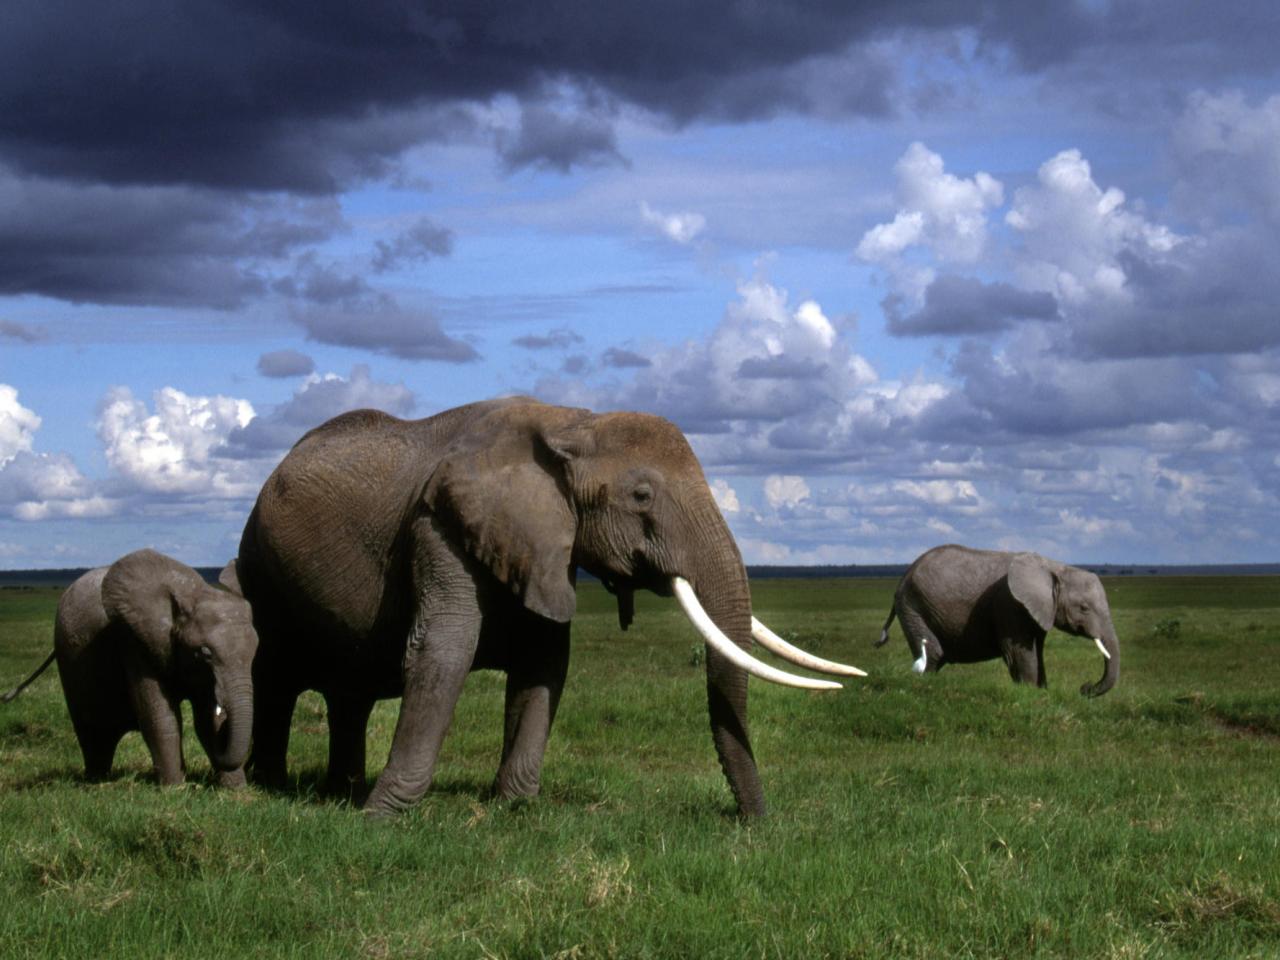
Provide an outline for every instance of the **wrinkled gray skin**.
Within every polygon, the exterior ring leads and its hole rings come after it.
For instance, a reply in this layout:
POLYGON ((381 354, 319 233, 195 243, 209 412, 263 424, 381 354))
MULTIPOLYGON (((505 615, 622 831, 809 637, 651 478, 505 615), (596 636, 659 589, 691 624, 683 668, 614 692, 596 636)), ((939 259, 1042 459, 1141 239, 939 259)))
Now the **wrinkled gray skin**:
POLYGON ((222 786, 243 786, 253 720, 251 673, 257 640, 248 603, 237 594, 208 585, 193 568, 147 548, 127 555, 109 567, 96 568, 80 577, 62 595, 56 612, 54 647, 67 706, 84 757, 86 776, 94 781, 109 776, 118 742, 127 731, 140 730, 150 751, 158 780, 163 784, 179 784, 185 779, 181 740, 181 700, 191 700, 194 727, 222 786), (216 716, 215 705, 225 712, 216 716))
POLYGON ((1047 686, 1042 653, 1046 632, 1052 627, 1077 636, 1101 639, 1110 655, 1100 681, 1082 686, 1081 694, 1097 697, 1111 689, 1119 677, 1119 647, 1103 585, 1093 573, 1030 553, 1014 553, 978 550, 947 544, 925 552, 910 567, 897 586, 894 603, 877 646, 887 643, 889 626, 897 615, 914 659, 923 660, 924 672, 934 672, 947 664, 1003 659, 1014 681, 1047 686))
MULTIPOLYGON (((316 689, 326 697, 330 729, 329 787, 338 791, 365 782, 365 725, 374 700, 404 694, 388 761, 364 806, 375 816, 399 811, 418 801, 430 784, 437 755, 466 675, 471 669, 496 668, 507 672, 503 751, 494 786, 500 797, 533 796, 538 792, 543 753, 565 680, 578 565, 595 574, 618 596, 620 623, 630 622, 633 590, 643 587, 668 596, 672 574, 688 579, 709 616, 736 644, 751 647, 751 601, 741 557, 685 437, 666 419, 633 413, 599 414, 517 398, 466 405, 419 421, 404 421, 372 410, 347 413, 304 435, 265 483, 242 537, 238 570, 263 642, 255 670, 254 776, 269 784, 284 782, 290 717, 301 690, 316 689)), ((765 802, 747 734, 747 675, 708 648, 707 687, 713 741, 741 814, 762 815, 765 802)))

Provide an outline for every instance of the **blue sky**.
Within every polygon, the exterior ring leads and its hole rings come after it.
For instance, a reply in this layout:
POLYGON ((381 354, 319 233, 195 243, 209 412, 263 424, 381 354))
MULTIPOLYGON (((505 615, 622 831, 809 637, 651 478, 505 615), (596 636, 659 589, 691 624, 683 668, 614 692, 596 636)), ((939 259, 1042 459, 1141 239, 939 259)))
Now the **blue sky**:
POLYGON ((0 567, 97 565, 145 544, 202 565, 230 557, 259 484, 300 433, 347 408, 372 405, 408 417, 514 391, 593 409, 645 409, 670 417, 688 433, 749 563, 903 563, 938 542, 1034 550, 1075 562, 1275 562, 1280 502, 1280 15, 1271 3, 1018 4, 646 4, 316 4, 267 14, 212 0, 175 7, 158 3, 9 5, 0 15, 0 567))

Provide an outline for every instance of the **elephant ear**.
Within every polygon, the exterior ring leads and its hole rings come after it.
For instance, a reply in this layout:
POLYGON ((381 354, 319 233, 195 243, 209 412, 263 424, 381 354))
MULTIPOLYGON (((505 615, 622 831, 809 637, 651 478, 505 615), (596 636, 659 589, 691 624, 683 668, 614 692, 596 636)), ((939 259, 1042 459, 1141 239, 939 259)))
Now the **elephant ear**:
POLYGON ((589 411, 532 403, 502 407, 490 414, 448 451, 431 476, 424 492, 425 505, 459 536, 462 546, 516 594, 528 610, 558 622, 569 622, 576 609, 575 576, 573 554, 577 521, 569 480, 569 465, 593 448, 589 411))
POLYGON ((145 549, 124 556, 109 568, 102 582, 102 600, 105 611, 112 621, 122 623, 131 631, 157 665, 167 666, 173 647, 175 635, 192 613, 199 594, 206 586, 202 578, 191 568, 153 550, 145 549))
POLYGON ((238 558, 232 558, 223 568, 218 577, 218 582, 230 592, 243 598, 243 591, 240 584, 239 575, 238 558))
POLYGON ((1043 630, 1047 631, 1053 627, 1055 610, 1055 578, 1044 558, 1034 553, 1019 553, 1012 558, 1007 576, 1010 592, 1043 630))

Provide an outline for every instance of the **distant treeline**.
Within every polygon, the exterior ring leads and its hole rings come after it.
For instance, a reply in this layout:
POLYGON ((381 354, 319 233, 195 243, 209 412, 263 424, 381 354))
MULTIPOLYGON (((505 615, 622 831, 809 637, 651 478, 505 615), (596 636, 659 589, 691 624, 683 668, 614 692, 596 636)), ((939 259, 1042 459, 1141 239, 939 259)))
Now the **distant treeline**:
MULTIPOLYGON (((1280 575, 1280 563, 1252 564, 1163 565, 1159 564, 1085 564, 1079 565, 1102 576, 1192 576, 1225 575, 1229 576, 1280 575)), ((791 566, 777 565, 747 565, 749 577, 757 579, 793 578, 798 579, 845 578, 898 578, 906 571, 908 564, 894 564, 791 566)), ((37 570, 0 570, 0 589, 47 587, 66 587, 86 571, 87 567, 37 570)), ((222 567, 195 567, 208 583, 216 583, 222 567)), ((586 571, 580 571, 580 580, 587 582, 595 581, 586 571)))

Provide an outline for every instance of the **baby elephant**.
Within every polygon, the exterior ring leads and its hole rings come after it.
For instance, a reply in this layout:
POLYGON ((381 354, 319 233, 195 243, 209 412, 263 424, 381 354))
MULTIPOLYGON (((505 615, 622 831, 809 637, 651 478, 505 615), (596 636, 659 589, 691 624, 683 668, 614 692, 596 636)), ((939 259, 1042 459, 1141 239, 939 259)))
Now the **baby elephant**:
MULTIPOLYGON (((31 681, 56 657, 67 705, 84 760, 86 776, 96 781, 109 775, 117 745, 127 731, 140 729, 149 749, 157 777, 162 784, 180 784, 185 776, 181 742, 181 700, 190 699, 197 734, 223 786, 242 786, 253 720, 251 669, 258 642, 248 603, 239 594, 208 585, 194 569, 153 550, 131 552, 108 567, 93 569, 74 582, 60 598, 56 615, 53 654, 22 686, 31 681)), ((231 587, 237 586, 231 564, 220 579, 231 587)))
POLYGON ((1110 690, 1119 677, 1119 648, 1102 582, 1093 573, 1030 553, 1014 553, 978 550, 949 544, 929 550, 914 561, 897 586, 894 603, 876 646, 887 643, 889 626, 897 615, 916 663, 912 666, 919 673, 936 671, 948 663, 964 663, 1003 658, 1014 681, 1046 686, 1043 653, 1045 634, 1052 627, 1074 635, 1092 638, 1106 660, 1101 681, 1081 687, 1082 694, 1095 697, 1110 690))

